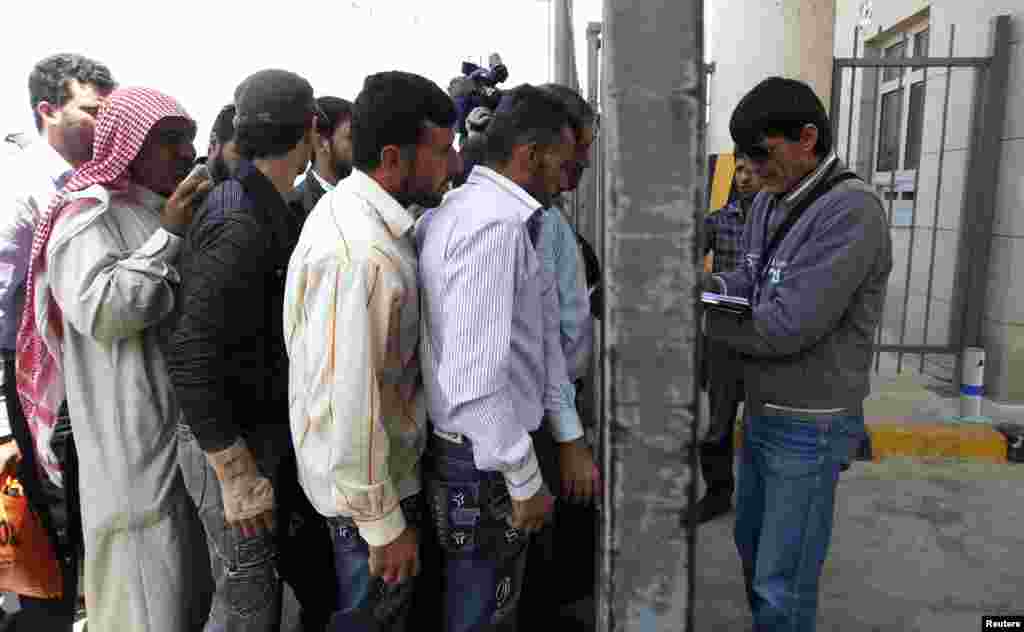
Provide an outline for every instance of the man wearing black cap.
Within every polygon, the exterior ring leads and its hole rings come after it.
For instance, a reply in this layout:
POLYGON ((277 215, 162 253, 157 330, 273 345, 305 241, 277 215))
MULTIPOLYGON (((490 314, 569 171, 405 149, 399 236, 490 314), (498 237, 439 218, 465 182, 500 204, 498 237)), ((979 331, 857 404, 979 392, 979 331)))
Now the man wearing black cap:
POLYGON ((306 173, 306 177, 295 190, 293 198, 301 209, 303 218, 309 214, 323 195, 327 192, 333 190, 339 181, 347 177, 352 171, 353 152, 351 135, 352 119, 352 104, 347 100, 331 96, 324 96, 317 99, 318 106, 325 116, 317 121, 313 161, 306 173))
POLYGON ((717 291, 749 299, 753 311, 748 318, 708 311, 708 336, 745 356, 746 419, 738 488, 735 539, 742 562, 755 631, 814 631, 820 575, 829 547, 838 477, 864 432, 863 401, 868 393, 873 336, 879 321, 892 260, 890 235, 882 205, 874 190, 842 165, 833 150, 830 123, 819 99, 805 83, 776 77, 763 81, 742 99, 731 117, 730 131, 742 154, 747 156, 763 188, 751 207, 746 236, 747 254, 737 270, 714 275, 706 284, 717 291))
MULTIPOLYGON (((179 428, 179 460, 186 484, 204 522, 217 589, 206 630, 276 630, 280 620, 281 588, 274 559, 278 549, 274 534, 276 521, 286 533, 290 526, 282 515, 281 501, 301 493, 293 474, 295 465, 288 424, 288 372, 281 319, 286 265, 296 238, 285 196, 292 192, 294 179, 310 160, 318 109, 309 82, 283 70, 264 70, 245 79, 235 91, 234 139, 240 158, 234 174, 212 191, 189 229, 180 262, 181 284, 176 305, 178 313, 167 355, 170 372, 185 420, 179 428)), ((309 555, 311 564, 322 555, 309 555)))

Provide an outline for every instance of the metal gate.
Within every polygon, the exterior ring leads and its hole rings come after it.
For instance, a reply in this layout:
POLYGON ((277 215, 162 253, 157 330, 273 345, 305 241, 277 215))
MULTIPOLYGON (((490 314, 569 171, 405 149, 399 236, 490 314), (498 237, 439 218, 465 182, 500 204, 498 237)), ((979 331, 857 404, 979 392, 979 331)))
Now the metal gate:
POLYGON ((992 21, 991 57, 954 57, 955 25, 950 27, 947 57, 928 57, 928 28, 890 39, 889 46, 870 46, 858 57, 860 30, 855 29, 853 57, 834 59, 831 110, 834 143, 841 158, 877 189, 886 205, 894 248, 894 268, 876 341, 875 370, 880 370, 884 358, 894 361, 897 374, 904 371, 904 355, 918 356, 918 371, 952 381, 958 377, 957 357, 966 346, 981 346, 1001 138, 1006 110, 1010 37, 1010 16, 999 16, 992 21), (963 147, 949 147, 950 119, 958 126, 965 111, 970 121, 963 147), (960 198, 950 195, 948 175, 961 173, 953 160, 964 160, 964 181, 960 198))

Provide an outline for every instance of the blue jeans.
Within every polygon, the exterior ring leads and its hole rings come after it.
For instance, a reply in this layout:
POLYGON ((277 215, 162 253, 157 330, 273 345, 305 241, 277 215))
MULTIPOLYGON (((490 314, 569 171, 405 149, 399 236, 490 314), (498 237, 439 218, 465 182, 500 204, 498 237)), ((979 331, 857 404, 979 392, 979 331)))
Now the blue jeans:
POLYGON ((507 521, 512 512, 511 500, 502 474, 495 472, 483 472, 476 469, 471 446, 467 439, 459 445, 431 435, 425 460, 425 477, 427 496, 436 529, 436 541, 440 548, 441 594, 443 605, 443 632, 484 632, 516 630, 517 609, 522 590, 529 539, 525 532, 511 527, 507 521))
POLYGON ((767 407, 761 415, 747 417, 739 474, 735 539, 743 567, 749 604, 753 615, 755 632, 813 632, 815 628, 821 570, 828 551, 833 523, 836 487, 841 466, 848 463, 864 431, 863 416, 850 416, 843 413, 808 413, 786 408, 767 407))
MULTIPOLYGON (((390 632, 400 632, 406 629, 408 614, 412 606, 416 581, 411 579, 401 584, 388 585, 380 578, 372 578, 369 573, 369 545, 360 535, 353 520, 346 517, 327 518, 333 538, 337 578, 339 610, 335 614, 329 627, 330 632, 374 632, 381 629, 390 632)), ((415 495, 401 501, 402 510, 408 525, 415 528, 422 523, 424 512, 422 495, 415 495)))

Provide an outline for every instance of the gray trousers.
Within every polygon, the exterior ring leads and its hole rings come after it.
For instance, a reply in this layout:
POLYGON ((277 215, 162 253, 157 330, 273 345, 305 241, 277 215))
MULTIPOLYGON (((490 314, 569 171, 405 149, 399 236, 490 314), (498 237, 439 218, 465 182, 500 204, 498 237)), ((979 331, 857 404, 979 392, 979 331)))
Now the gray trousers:
MULTIPOLYGON (((178 460, 188 491, 197 509, 205 531, 212 571, 216 589, 204 632, 274 632, 279 629, 281 616, 282 585, 276 567, 276 548, 273 535, 268 534, 246 538, 226 522, 221 488, 215 472, 195 438, 186 426, 178 426, 178 460)), ((247 441, 265 475, 274 482, 273 474, 277 469, 270 440, 265 446, 249 437, 247 441)))

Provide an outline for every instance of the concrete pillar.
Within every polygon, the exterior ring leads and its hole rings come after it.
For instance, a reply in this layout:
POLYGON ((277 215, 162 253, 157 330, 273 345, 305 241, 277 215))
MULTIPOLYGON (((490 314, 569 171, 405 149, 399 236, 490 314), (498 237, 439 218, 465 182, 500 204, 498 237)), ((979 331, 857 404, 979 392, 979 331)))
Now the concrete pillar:
POLYGON ((692 545, 680 523, 680 514, 695 495, 692 449, 696 387, 695 344, 699 327, 695 318, 696 228, 704 197, 702 141, 702 0, 605 0, 603 42, 605 93, 604 115, 605 179, 604 267, 606 284, 604 335, 602 458, 605 480, 598 602, 598 629, 607 632, 677 632, 691 629, 692 545))
POLYGON ((781 40, 784 50, 782 75, 808 82, 829 110, 830 100, 834 46, 835 0, 776 0, 782 7, 784 27, 781 40))

